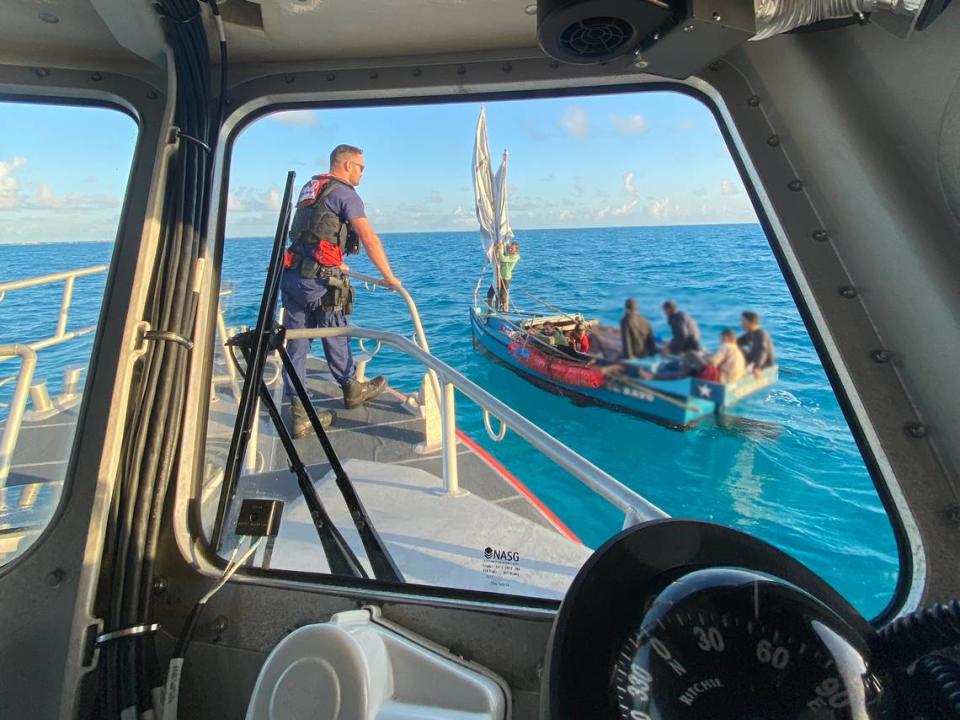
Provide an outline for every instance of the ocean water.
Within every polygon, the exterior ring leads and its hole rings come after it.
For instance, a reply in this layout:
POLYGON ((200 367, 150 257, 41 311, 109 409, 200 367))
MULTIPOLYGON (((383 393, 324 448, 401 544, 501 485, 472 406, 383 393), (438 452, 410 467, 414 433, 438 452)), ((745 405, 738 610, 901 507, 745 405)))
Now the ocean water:
MULTIPOLYGON (((537 388, 472 347, 468 313, 483 258, 476 232, 384 235, 383 241, 395 271, 417 302, 433 352, 578 452, 674 516, 708 520, 741 529, 780 547, 823 576, 869 617, 880 612, 892 596, 899 568, 892 529, 813 347, 760 227, 753 225, 517 231, 522 257, 514 275, 512 303, 522 309, 543 310, 536 299, 615 325, 626 297, 634 296, 659 335, 669 332, 659 307, 669 297, 698 319, 707 346, 715 347, 722 327, 737 326, 742 309, 757 310, 774 340, 782 373, 779 384, 750 398, 737 411, 741 419, 732 427, 720 427, 710 421, 686 433, 670 430, 629 415, 595 407, 581 407, 537 388)), ((487 438, 479 408, 458 395, 458 425, 512 471, 586 543, 594 548, 621 528, 622 515, 511 432, 498 444, 487 438)), ((253 324, 272 240, 266 238, 237 238, 225 242, 223 284, 235 290, 225 301, 227 325, 253 324)), ((109 261, 110 244, 0 246, 2 280, 109 261)), ((55 327, 60 289, 33 292, 33 299, 13 302, 16 292, 0 303, 0 342, 32 329, 55 327)), ((407 309, 399 297, 379 289, 372 293, 359 290, 353 322, 412 335, 407 309)), ((387 373, 393 386, 408 392, 418 388, 423 368, 395 351, 385 347, 370 365, 371 374, 387 373)), ((41 371, 57 389, 59 367, 84 360, 92 342, 88 337, 76 345, 41 354, 41 371)), ((103 277, 79 280, 72 314, 79 325, 95 321, 103 277)), ((347 260, 358 271, 376 274, 365 256, 347 260)), ((10 386, 0 386, 0 403, 9 398, 10 386)), ((0 364, 0 379, 16 366, 0 364)))

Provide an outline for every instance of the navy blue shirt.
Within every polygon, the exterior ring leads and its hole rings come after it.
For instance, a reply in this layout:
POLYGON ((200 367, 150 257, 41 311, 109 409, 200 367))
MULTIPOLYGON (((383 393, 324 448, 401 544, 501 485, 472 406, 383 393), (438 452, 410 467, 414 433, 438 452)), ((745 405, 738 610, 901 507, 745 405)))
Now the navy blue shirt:
POLYGON ((695 351, 700 349, 700 340, 701 336, 699 327, 695 320, 685 311, 677 311, 668 317, 668 322, 672 332, 672 338, 667 346, 672 354, 681 354, 687 351, 695 351))
POLYGON ((347 222, 366 217, 364 203, 353 186, 337 181, 337 186, 328 193, 324 199, 324 203, 331 212, 336 213, 342 222, 347 222))
POLYGON ((757 369, 762 369, 773 366, 776 362, 772 340, 769 334, 761 328, 748 332, 738 338, 737 343, 745 353, 747 363, 757 369))

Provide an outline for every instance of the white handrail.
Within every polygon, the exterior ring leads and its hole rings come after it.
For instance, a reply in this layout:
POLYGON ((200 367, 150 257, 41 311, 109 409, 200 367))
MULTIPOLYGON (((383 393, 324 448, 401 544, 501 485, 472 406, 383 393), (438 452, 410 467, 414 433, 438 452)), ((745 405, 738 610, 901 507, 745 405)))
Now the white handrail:
POLYGON ((309 339, 346 336, 367 338, 381 341, 418 360, 435 373, 444 385, 443 402, 444 417, 442 438, 445 476, 452 469, 452 474, 444 478, 444 488, 453 495, 457 491, 456 446, 453 388, 458 389, 482 408, 497 416, 519 435, 593 491, 625 513, 624 527, 646 520, 667 517, 665 512, 593 464, 476 384, 411 341, 395 333, 373 330, 355 326, 337 328, 325 328, 286 330, 287 339, 309 339))
MULTIPOLYGON (((425 333, 416 304, 407 289, 402 286, 391 286, 382 279, 348 270, 346 274, 360 281, 373 286, 379 286, 398 293, 405 301, 411 317, 417 343, 426 353, 430 352, 425 333)), ((428 373, 435 395, 438 399, 442 398, 441 388, 435 372, 428 368, 428 373)))
MULTIPOLYGON (((95 330, 95 326, 87 326, 67 333, 69 313, 76 278, 102 273, 107 270, 108 265, 98 265, 85 268, 18 280, 0 283, 0 302, 4 300, 6 292, 61 282, 65 282, 56 329, 53 335, 27 344, 34 351, 60 344, 91 333, 95 330)), ((10 359, 14 356, 0 357, 0 362, 10 359)))
POLYGON ((33 376, 37 363, 37 354, 29 345, 19 344, 11 345, 0 345, 0 358, 15 357, 20 357, 22 363, 14 393, 10 406, 10 412, 5 424, 3 434, 0 438, 0 490, 6 486, 20 429, 33 376))

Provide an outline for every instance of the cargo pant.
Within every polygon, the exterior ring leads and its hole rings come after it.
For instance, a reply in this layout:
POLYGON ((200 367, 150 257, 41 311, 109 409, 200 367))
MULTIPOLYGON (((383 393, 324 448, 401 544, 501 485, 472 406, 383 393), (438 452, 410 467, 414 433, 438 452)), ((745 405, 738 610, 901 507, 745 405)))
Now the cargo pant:
MULTIPOLYGON (((327 289, 326 279, 321 278, 313 279, 301 277, 298 270, 285 270, 281 279, 281 291, 284 308, 284 326, 288 329, 345 327, 349 324, 342 309, 321 309, 321 300, 327 289)), ((328 369, 335 380, 342 388, 356 380, 356 369, 348 337, 321 338, 328 369)), ((311 346, 311 339, 294 339, 286 341, 286 348, 298 377, 305 383, 306 359, 311 346)), ((285 394, 289 399, 297 396, 285 369, 283 375, 285 394)))

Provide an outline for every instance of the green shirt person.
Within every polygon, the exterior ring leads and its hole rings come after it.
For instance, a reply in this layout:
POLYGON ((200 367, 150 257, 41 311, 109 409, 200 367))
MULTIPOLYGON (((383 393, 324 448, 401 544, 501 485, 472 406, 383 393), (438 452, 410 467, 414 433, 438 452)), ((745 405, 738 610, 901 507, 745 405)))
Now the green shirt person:
POLYGON ((499 294, 499 309, 503 311, 509 311, 509 289, 514 269, 520 258, 518 242, 513 241, 505 246, 503 243, 497 244, 496 255, 499 271, 499 292, 492 284, 488 290, 487 297, 487 303, 490 308, 494 309, 494 300, 499 294))

